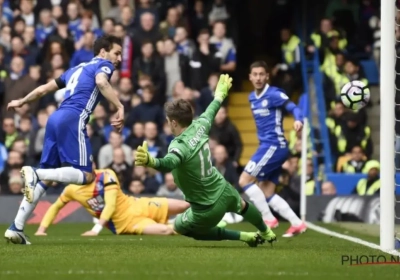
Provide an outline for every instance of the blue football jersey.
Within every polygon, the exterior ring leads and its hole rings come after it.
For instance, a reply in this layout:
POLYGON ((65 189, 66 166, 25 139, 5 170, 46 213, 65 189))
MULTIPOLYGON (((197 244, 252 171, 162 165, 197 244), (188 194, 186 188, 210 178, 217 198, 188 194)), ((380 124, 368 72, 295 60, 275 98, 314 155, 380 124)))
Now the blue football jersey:
POLYGON ((249 96, 249 100, 254 119, 256 124, 258 137, 260 144, 265 144, 278 145, 281 147, 286 147, 287 143, 283 131, 283 115, 282 108, 289 99, 287 95, 281 89, 267 85, 259 96, 256 95, 255 91, 251 92, 249 96))
POLYGON ((101 100, 102 96, 97 87, 95 79, 96 75, 100 73, 105 73, 108 77, 110 79, 115 68, 111 62, 101 58, 96 57, 86 63, 82 63, 77 66, 66 71, 60 78, 64 82, 65 86, 64 100, 61 104, 59 109, 66 109, 76 111, 82 115, 82 119, 87 123, 89 117, 100 100, 101 100))

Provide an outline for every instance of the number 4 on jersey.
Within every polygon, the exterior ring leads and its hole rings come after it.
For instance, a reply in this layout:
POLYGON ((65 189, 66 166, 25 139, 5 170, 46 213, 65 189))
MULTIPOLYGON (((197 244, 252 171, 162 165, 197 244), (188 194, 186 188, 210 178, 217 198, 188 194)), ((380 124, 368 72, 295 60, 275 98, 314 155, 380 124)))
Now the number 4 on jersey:
POLYGON ((77 87, 79 77, 82 72, 83 68, 84 67, 80 67, 75 70, 75 71, 71 76, 66 86, 66 92, 65 97, 69 97, 69 96, 73 95, 76 85, 77 87))

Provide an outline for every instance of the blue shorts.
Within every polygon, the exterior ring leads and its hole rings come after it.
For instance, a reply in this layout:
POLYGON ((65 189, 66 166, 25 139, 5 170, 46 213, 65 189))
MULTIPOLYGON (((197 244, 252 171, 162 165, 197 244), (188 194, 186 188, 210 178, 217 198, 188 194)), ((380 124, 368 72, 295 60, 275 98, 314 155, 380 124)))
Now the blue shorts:
POLYGON ((289 151, 287 147, 283 148, 273 145, 261 145, 257 150, 245 167, 244 171, 254 177, 259 181, 270 181, 276 184, 279 182, 279 177, 281 173, 283 164, 287 159, 289 155, 289 151))
POLYGON ((40 165, 41 168, 58 168, 64 166, 71 166, 80 170, 91 173, 92 171, 92 148, 86 130, 86 125, 83 120, 77 112, 66 110, 57 110, 48 119, 45 132, 43 148, 40 165))

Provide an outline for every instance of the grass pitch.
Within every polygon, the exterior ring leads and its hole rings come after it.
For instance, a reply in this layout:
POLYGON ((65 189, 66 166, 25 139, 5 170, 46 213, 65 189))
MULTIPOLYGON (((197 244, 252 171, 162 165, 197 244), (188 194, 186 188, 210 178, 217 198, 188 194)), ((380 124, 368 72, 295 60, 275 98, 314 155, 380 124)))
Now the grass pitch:
MULTIPOLYGON (((239 242, 228 241, 216 242, 202 242, 179 236, 164 237, 134 236, 115 236, 105 230, 97 237, 81 237, 80 234, 91 228, 92 224, 60 224, 50 228, 47 237, 36 237, 32 235, 38 226, 28 226, 25 231, 31 238, 32 246, 25 246, 3 243, 0 247, 0 279, 9 280, 55 280, 72 279, 76 280, 109 279, 114 280, 199 279, 213 280, 236 279, 348 279, 392 279, 400 277, 400 265, 383 265, 351 266, 342 263, 342 255, 361 256, 384 255, 389 259, 391 257, 378 251, 353 243, 311 231, 294 238, 279 238, 277 243, 272 247, 268 244, 255 248, 250 248, 239 242)), ((364 236, 345 229, 350 235, 360 237, 367 241, 377 243, 379 238, 368 235, 364 236)), ((227 226, 232 229, 253 230, 247 223, 227 226)), ((276 231, 280 236, 287 228, 288 224, 282 224, 276 231)), ((344 229, 334 226, 328 228, 343 233, 344 229)), ((1 234, 8 226, 0 226, 1 234)))

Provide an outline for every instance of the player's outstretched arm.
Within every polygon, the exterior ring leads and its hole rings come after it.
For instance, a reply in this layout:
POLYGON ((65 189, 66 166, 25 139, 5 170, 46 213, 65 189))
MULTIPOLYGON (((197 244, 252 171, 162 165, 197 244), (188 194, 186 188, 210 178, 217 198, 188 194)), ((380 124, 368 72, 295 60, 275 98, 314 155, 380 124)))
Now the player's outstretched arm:
POLYGON ((104 199, 104 201, 105 205, 98 222, 95 225, 92 229, 92 230, 86 232, 81 235, 84 236, 97 236, 110 219, 115 211, 116 207, 116 203, 118 190, 118 186, 116 184, 112 185, 108 185, 105 190, 104 199))
POLYGON ((31 103, 32 102, 44 96, 49 93, 57 91, 60 88, 55 79, 46 84, 38 87, 23 98, 18 100, 14 100, 9 103, 7 107, 7 111, 8 110, 21 107, 25 104, 31 103))
POLYGON ((223 101, 225 100, 232 85, 232 78, 227 74, 221 74, 214 95, 214 101, 208 106, 206 110, 199 118, 202 118, 207 119, 210 125, 212 124, 217 113, 220 108, 223 101))
POLYGON ((148 145, 146 141, 144 141, 142 146, 138 147, 136 152, 135 165, 140 166, 144 166, 153 168, 162 172, 169 172, 178 167, 181 163, 183 158, 180 151, 177 149, 171 149, 169 153, 163 158, 155 158, 150 155, 148 151, 148 145))
POLYGON ((54 203, 50 206, 42 220, 40 225, 36 233, 34 234, 37 236, 45 236, 47 235, 46 231, 57 215, 60 210, 66 205, 60 198, 58 198, 55 203, 54 203))
POLYGON ((301 130, 303 126, 303 115, 300 109, 296 104, 291 101, 287 101, 285 104, 285 109, 292 114, 295 120, 293 126, 296 132, 301 130))

